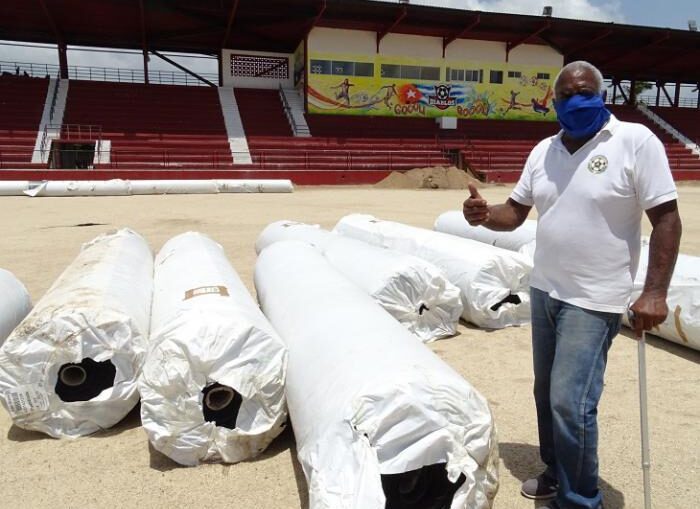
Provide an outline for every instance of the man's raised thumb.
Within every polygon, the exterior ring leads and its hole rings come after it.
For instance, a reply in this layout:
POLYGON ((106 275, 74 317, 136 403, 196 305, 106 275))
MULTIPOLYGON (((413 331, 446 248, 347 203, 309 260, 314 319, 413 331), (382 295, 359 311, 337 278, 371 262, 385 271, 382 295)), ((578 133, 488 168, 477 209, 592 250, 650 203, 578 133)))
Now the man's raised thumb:
POLYGON ((472 184, 468 184, 468 188, 470 193, 470 197, 473 198, 477 199, 481 199, 481 197, 476 187, 472 184))

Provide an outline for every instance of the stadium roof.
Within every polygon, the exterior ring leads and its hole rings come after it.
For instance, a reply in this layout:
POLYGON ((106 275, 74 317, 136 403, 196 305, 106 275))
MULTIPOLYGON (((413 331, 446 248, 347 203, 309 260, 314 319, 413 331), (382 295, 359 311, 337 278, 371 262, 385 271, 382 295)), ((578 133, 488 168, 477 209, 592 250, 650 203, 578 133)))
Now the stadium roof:
POLYGON ((380 41, 388 32, 442 37, 445 45, 459 38, 488 40, 505 42, 510 50, 523 43, 549 45, 564 55, 565 61, 584 59, 598 66, 606 76, 622 79, 695 83, 700 81, 700 33, 682 30, 646 27, 566 19, 450 9, 401 3, 363 0, 23 0, 2 0, 0 11, 0 39, 42 43, 184 52, 217 55, 222 47, 251 50, 292 52, 312 27, 319 26, 374 31, 380 41))

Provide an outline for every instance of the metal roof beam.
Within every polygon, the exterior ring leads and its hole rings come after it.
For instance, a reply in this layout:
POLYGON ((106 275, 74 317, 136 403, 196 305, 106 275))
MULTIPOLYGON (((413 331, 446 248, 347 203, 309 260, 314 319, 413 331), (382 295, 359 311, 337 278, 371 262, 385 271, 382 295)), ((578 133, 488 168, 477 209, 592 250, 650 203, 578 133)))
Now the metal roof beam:
POLYGON ((228 43, 229 38, 238 7, 239 3, 239 0, 234 0, 230 10, 224 36, 221 45, 222 48, 226 48, 228 43))
POLYGON ((161 54, 155 50, 151 50, 151 53, 157 56, 163 60, 186 73, 203 82, 215 88, 217 85, 206 79, 194 72, 171 59, 161 54))
POLYGON ((608 28, 602 32, 598 35, 587 41, 581 44, 571 48, 565 49, 564 54, 566 60, 572 55, 592 46, 598 42, 608 37, 614 33, 613 28, 608 28))
POLYGON ((326 0, 322 0, 319 9, 317 13, 311 20, 308 26, 304 32, 304 39, 308 36, 311 31, 317 24, 321 19, 327 7, 327 3, 326 0))
POLYGON ((514 49, 520 45, 525 43, 532 38, 551 28, 551 20, 547 19, 538 29, 520 38, 513 42, 509 41, 506 44, 506 63, 509 59, 509 53, 514 49))
POLYGON ((62 33, 58 27, 51 13, 46 4, 45 0, 38 0, 50 26, 54 34, 59 45, 65 45, 65 41, 62 33))
POLYGON ((145 19, 144 0, 139 0, 139 11, 141 32, 142 46, 143 59, 144 75, 144 80, 145 84, 149 84, 149 80, 148 59, 149 61, 147 43, 146 26, 145 19))
POLYGON ((380 44, 382 39, 388 34, 397 26, 398 26, 401 22, 407 15, 407 9, 405 5, 404 5, 392 23, 380 32, 377 32, 376 39, 376 52, 379 53, 380 44))
POLYGON ((623 53, 619 53, 605 60, 596 62, 595 65, 598 67, 606 65, 610 63, 627 57, 631 55, 639 54, 641 50, 657 45, 669 39, 671 36, 669 32, 663 33, 663 35, 656 37, 651 41, 646 44, 643 44, 623 53))
POLYGON ((477 26, 481 21, 481 15, 477 14, 476 16, 472 17, 471 21, 459 32, 449 37, 443 39, 443 59, 445 56, 447 46, 456 40, 465 36, 477 26))

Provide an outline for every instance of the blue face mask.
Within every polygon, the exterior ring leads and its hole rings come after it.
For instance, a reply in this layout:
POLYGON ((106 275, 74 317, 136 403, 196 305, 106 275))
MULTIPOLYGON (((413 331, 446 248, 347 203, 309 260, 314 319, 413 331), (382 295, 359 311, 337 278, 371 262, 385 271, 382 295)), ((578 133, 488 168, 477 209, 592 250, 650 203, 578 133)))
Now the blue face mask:
POLYGON ((606 123, 609 119, 611 114, 606 108, 602 96, 598 95, 589 96, 577 94, 567 99, 554 101, 554 107, 557 114, 558 120, 562 128, 570 137, 575 139, 591 137, 597 133, 606 123))

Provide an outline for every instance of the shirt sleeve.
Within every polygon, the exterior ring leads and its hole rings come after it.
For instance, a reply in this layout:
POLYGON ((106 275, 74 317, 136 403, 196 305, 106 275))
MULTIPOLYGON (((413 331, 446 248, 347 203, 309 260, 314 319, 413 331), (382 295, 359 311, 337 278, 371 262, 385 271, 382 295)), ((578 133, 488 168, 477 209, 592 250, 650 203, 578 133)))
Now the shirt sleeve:
POLYGON ((652 135, 644 141, 637 151, 636 156, 634 179, 638 202, 642 209, 647 210, 668 201, 674 200, 678 197, 675 184, 673 179, 664 147, 662 143, 656 136, 652 135))
POLYGON ((530 157, 529 156, 525 164, 519 180, 511 193, 510 198, 519 203, 526 206, 533 206, 534 202, 532 192, 532 177, 530 157))

